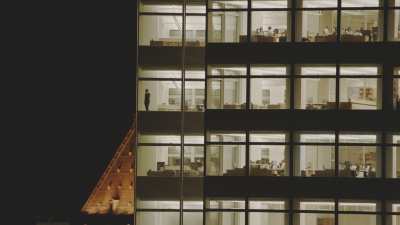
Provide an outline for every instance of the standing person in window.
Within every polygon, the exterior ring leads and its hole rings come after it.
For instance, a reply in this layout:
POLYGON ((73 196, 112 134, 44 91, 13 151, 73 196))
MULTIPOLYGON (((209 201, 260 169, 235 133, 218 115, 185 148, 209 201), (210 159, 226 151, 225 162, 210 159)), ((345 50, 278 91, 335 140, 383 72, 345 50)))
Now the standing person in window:
POLYGON ((147 112, 148 110, 149 112, 150 98, 150 93, 148 89, 146 89, 145 92, 144 104, 147 112))

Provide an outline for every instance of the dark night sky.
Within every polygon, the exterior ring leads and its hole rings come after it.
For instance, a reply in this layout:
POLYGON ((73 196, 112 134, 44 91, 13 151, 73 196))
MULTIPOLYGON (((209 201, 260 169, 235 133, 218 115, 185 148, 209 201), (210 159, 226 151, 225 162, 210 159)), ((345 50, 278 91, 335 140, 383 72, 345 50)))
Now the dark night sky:
POLYGON ((59 215, 63 217, 76 214, 107 165, 130 125, 135 105, 135 63, 136 17, 135 0, 121 1, 31 1, 26 3, 8 18, 17 25, 10 28, 15 35, 11 38, 16 43, 11 44, 10 58, 16 58, 10 66, 15 70, 9 76, 17 88, 10 88, 9 95, 13 97, 10 103, 12 117, 8 133, 12 134, 11 145, 7 150, 13 158, 7 166, 11 171, 8 188, 16 193, 10 195, 17 207, 26 207, 25 216, 44 216, 59 215))

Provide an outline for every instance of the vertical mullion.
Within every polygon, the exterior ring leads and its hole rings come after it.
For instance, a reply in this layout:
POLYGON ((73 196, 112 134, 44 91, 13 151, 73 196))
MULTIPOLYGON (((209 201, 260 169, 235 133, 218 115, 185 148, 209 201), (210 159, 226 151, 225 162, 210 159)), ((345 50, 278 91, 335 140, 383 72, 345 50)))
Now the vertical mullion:
POLYGON ((250 64, 247 64, 246 67, 246 102, 245 106, 246 104, 246 109, 245 109, 247 112, 252 109, 251 107, 250 90, 251 86, 250 81, 250 64))
POLYGON ((251 0, 247 0, 247 43, 246 41, 247 45, 251 42, 251 20, 252 22, 251 15, 251 9, 250 11, 251 5, 251 0))
POLYGON ((289 75, 288 73, 290 84, 288 85, 290 85, 289 102, 289 109, 290 111, 294 111, 295 107, 294 103, 295 97, 295 78, 294 80, 295 72, 295 65, 294 63, 290 63, 289 66, 289 75))
POLYGON ((339 177, 339 131, 336 130, 335 133, 335 177, 339 177))
POLYGON ((289 207, 288 215, 289 219, 288 217, 288 225, 292 225, 294 224, 293 220, 294 216, 293 210, 294 212, 293 205, 293 196, 290 196, 289 200, 288 198, 288 209, 289 207))
POLYGON ((339 215, 338 210, 339 212, 338 206, 339 208, 338 203, 339 205, 338 201, 339 202, 337 198, 335 198, 335 209, 334 213, 335 211, 334 222, 335 225, 339 225, 339 215))
POLYGON ((246 130, 246 143, 245 147, 246 151, 246 162, 245 166, 246 170, 246 176, 250 176, 250 154, 249 150, 250 152, 249 141, 249 132, 250 131, 246 130))
POLYGON ((336 31, 337 35, 337 43, 341 42, 340 41, 341 33, 341 23, 342 7, 342 0, 338 0, 337 11, 337 27, 336 31))
POLYGON ((386 225, 387 210, 386 206, 387 208, 387 202, 385 199, 381 201, 381 213, 380 211, 381 219, 381 225, 386 225))
MULTIPOLYGON (((295 42, 296 40, 296 31, 298 28, 299 27, 295 26, 296 22, 296 16, 297 0, 287 0, 291 3, 290 7, 291 16, 290 20, 291 22, 290 26, 291 34, 290 33, 291 37, 290 42, 295 42)), ((289 29, 289 26, 288 27, 289 29)))
POLYGON ((381 178, 384 179, 387 177, 386 170, 386 154, 387 148, 386 141, 387 139, 386 132, 381 132, 381 137, 380 141, 381 143, 379 144, 380 148, 379 150, 381 155, 381 163, 380 161, 381 167, 381 178))
POLYGON ((203 178, 202 182, 203 188, 202 190, 203 194, 202 198, 203 204, 203 208, 202 217, 203 219, 202 224, 205 225, 206 223, 206 192, 205 183, 207 167, 207 153, 206 136, 207 132, 206 125, 206 112, 208 108, 207 106, 208 98, 208 71, 207 66, 208 68, 207 55, 208 38, 209 22, 209 13, 210 13, 208 9, 209 3, 210 0, 205 0, 206 7, 206 11, 205 34, 205 55, 204 64, 205 80, 204 78, 205 86, 205 95, 204 104, 203 131, 203 153, 204 157, 203 164, 204 162, 203 171, 203 178))
POLYGON ((137 224, 137 189, 137 181, 136 183, 137 173, 138 169, 137 168, 138 162, 137 164, 138 142, 138 95, 139 89, 138 76, 137 76, 139 69, 139 26, 140 22, 139 11, 140 1, 136 1, 136 19, 137 17, 136 26, 136 35, 135 39, 136 43, 135 54, 136 58, 135 62, 136 66, 135 71, 136 72, 135 81, 136 86, 135 91, 135 105, 136 103, 134 118, 134 135, 135 135, 134 139, 134 143, 133 145, 134 149, 132 149, 132 156, 130 157, 134 157, 133 161, 134 165, 133 178, 132 180, 133 184, 133 201, 132 201, 134 216, 133 220, 133 224, 137 224))
POLYGON ((245 198, 245 225, 248 225, 249 223, 249 217, 250 219, 249 212, 249 199, 247 195, 245 198))
POLYGON ((336 92, 335 90, 336 109, 334 110, 339 111, 340 109, 340 79, 340 67, 338 62, 336 60, 336 79, 335 77, 336 87, 335 86, 336 92))
MULTIPOLYGON (((389 5, 388 2, 390 0, 382 0, 379 2, 383 2, 383 34, 383 42, 387 42, 388 40, 388 19, 389 17, 388 12, 389 14, 388 5, 389 5)), ((378 13, 378 17, 380 13, 381 15, 382 13, 380 8, 380 12, 378 13)), ((382 7, 381 5, 380 7, 382 7)))
POLYGON ((294 148, 293 144, 294 142, 293 137, 294 139, 294 131, 292 130, 286 135, 289 135, 289 144, 288 142, 289 149, 288 147, 289 155, 289 177, 292 178, 294 177, 294 148))
POLYGON ((186 44, 186 6, 187 0, 183 0, 182 7, 182 43, 181 70, 182 74, 181 81, 181 91, 182 89, 181 98, 181 125, 180 123, 181 129, 181 145, 180 176, 180 214, 179 225, 183 225, 183 200, 184 196, 183 192, 184 184, 184 176, 183 178, 184 173, 183 168, 184 170, 184 143, 185 125, 184 127, 185 121, 185 70, 185 66, 186 44))

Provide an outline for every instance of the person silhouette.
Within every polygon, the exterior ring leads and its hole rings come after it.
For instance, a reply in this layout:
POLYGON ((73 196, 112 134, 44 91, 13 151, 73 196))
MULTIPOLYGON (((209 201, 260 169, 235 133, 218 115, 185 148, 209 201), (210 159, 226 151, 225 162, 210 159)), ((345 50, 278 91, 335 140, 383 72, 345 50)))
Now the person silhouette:
POLYGON ((146 89, 145 92, 144 104, 147 112, 148 110, 149 112, 150 98, 150 93, 148 89, 146 89))

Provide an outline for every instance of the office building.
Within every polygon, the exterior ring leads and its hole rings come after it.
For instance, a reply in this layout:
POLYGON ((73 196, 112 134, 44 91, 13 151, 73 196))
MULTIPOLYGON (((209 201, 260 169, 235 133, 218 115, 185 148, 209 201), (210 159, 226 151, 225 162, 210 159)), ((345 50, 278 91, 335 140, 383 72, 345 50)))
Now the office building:
POLYGON ((400 225, 400 59, 397 55, 400 51, 400 0, 138 0, 137 116, 137 135, 135 149, 135 225, 400 225))

